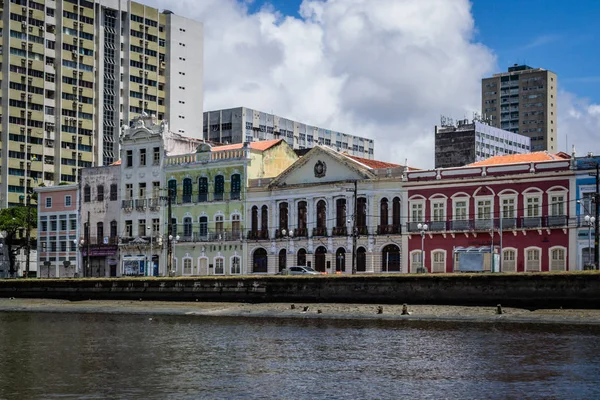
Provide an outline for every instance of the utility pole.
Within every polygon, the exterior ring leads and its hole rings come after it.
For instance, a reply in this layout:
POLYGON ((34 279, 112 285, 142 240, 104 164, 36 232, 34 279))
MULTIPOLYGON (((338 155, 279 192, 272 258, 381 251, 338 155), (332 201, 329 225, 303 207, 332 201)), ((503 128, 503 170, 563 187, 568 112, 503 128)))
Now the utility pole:
POLYGON ((357 205, 357 180, 354 180, 354 209, 352 233, 353 237, 352 261, 352 275, 357 273, 356 261, 357 245, 357 229, 356 222, 358 206, 357 205))
POLYGON ((30 264, 30 252, 31 248, 30 239, 30 215, 31 211, 30 196, 31 195, 27 194, 25 199, 27 210, 26 225, 26 259, 25 278, 29 278, 30 264))
POLYGON ((595 269, 599 269, 600 255, 599 239, 600 233, 600 221, 599 217, 600 203, 600 164, 596 161, 596 172, 595 177, 596 189, 594 197, 595 201, 594 208, 595 206, 595 218, 596 222, 594 226, 594 252, 595 250, 594 259, 595 269))
POLYGON ((173 237, 172 216, 172 190, 171 188, 168 189, 167 204, 168 202, 168 207, 167 238, 167 270, 164 276, 169 276, 170 272, 172 269, 172 241, 173 237))
MULTIPOLYGON (((87 225, 86 232, 87 236, 86 243, 87 250, 86 259, 86 264, 87 276, 89 276, 90 272, 90 211, 88 211, 87 214, 87 225)), ((84 272, 84 276, 86 275, 84 272)))

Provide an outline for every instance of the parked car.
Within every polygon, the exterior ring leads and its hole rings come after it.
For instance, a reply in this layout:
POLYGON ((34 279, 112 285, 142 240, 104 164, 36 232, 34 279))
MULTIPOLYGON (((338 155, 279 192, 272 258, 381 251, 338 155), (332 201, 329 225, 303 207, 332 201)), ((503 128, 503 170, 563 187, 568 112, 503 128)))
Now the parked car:
POLYGON ((313 269, 314 268, 303 266, 292 266, 282 270, 279 274, 286 275, 319 275, 320 273, 313 269))

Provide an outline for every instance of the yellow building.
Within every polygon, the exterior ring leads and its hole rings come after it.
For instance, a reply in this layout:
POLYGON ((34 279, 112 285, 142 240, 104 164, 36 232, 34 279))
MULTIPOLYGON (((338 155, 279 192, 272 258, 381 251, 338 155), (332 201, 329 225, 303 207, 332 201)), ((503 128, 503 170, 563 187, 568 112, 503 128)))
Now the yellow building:
POLYGON ((119 158, 119 137, 123 121, 129 121, 143 113, 169 120, 172 131, 192 137, 202 135, 202 119, 191 117, 202 110, 202 70, 202 53, 203 33, 201 24, 173 14, 127 0, 102 0, 98 1, 76 0, 0 0, 0 34, 2 41, 0 48, 1 82, 0 109, 0 208, 23 203, 26 193, 41 184, 49 186, 64 182, 78 182, 80 168, 110 164, 119 158))

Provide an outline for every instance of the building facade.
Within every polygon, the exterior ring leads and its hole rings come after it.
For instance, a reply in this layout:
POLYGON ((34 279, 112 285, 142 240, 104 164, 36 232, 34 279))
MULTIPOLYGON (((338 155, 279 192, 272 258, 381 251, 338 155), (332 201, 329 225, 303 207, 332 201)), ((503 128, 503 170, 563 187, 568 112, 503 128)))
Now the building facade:
POLYGON ((514 64, 507 72, 495 74, 491 77, 482 79, 482 112, 485 118, 490 120, 491 125, 499 128, 530 137, 532 151, 546 150, 553 153, 558 151, 557 108, 557 77, 555 73, 541 68, 533 68, 529 66, 514 64))
POLYGON ((262 140, 283 139, 294 149, 309 149, 317 145, 325 145, 337 150, 368 159, 374 159, 374 140, 321 128, 292 120, 272 114, 244 107, 237 108, 217 110, 204 112, 203 124, 204 134, 204 139, 221 143, 242 143, 262 140))
POLYGON ((118 227, 121 211, 120 194, 119 196, 121 171, 120 165, 113 165, 99 167, 85 168, 81 170, 81 179, 79 183, 80 206, 79 217, 82 229, 79 239, 80 243, 84 241, 80 251, 86 266, 83 270, 84 276, 95 277, 112 277, 117 276, 119 255, 118 242, 118 227))
POLYGON ((439 127, 435 126, 435 168, 447 168, 464 166, 497 155, 530 153, 531 140, 529 137, 490 126, 482 121, 474 120, 470 122, 466 120, 460 120, 455 123, 446 123, 439 127))
POLYGON ((408 248, 403 256, 408 272, 417 272, 423 268, 427 271, 436 273, 470 271, 518 272, 565 271, 576 269, 577 259, 574 249, 574 235, 570 228, 575 220, 574 179, 570 157, 564 154, 552 155, 542 152, 512 156, 500 156, 461 168, 409 172, 404 186, 408 200, 403 213, 409 217, 406 226, 408 248))
POLYGON ((248 200, 246 188, 250 179, 262 179, 276 176, 292 164, 298 157, 285 141, 279 139, 266 141, 210 147, 207 143, 200 145, 195 153, 191 154, 167 157, 165 166, 167 187, 172 196, 171 234, 175 239, 171 264, 171 270, 173 275, 234 275, 247 273, 244 236, 246 216, 245 205, 248 200))
POLYGON ((600 156, 590 155, 583 157, 579 157, 575 159, 576 187, 574 195, 577 201, 577 210, 576 241, 577 263, 578 269, 584 270, 595 263, 595 228, 599 222, 598 219, 600 204, 594 202, 594 196, 596 193, 596 169, 600 162, 600 156), (586 221, 586 216, 589 217, 586 221))
POLYGON ((316 146, 273 180, 251 180, 248 190, 247 214, 247 245, 248 273, 274 274, 287 267, 297 265, 310 266, 322 273, 352 273, 352 248, 356 247, 355 266, 358 272, 399 272, 401 268, 401 253, 402 243, 400 214, 402 199, 400 178, 405 169, 401 166, 343 154, 324 146, 316 146))
POLYGON ((200 23, 127 0, 42 0, 36 1, 8 0, 0 4, 0 55, 1 75, 0 96, 3 100, 0 105, 0 207, 19 204, 26 187, 34 187, 43 182, 47 187, 62 182, 72 183, 79 180, 79 169, 99 165, 109 165, 119 158, 118 140, 121 124, 144 112, 155 115, 160 119, 170 118, 173 130, 189 136, 202 133, 202 120, 192 116, 202 108, 202 82, 203 31, 200 23))
POLYGON ((83 244, 79 241, 80 233, 80 226, 78 217, 79 207, 78 185, 59 185, 51 187, 42 187, 34 189, 38 194, 38 223, 37 228, 38 256, 38 278, 71 278, 85 275, 82 269, 81 255, 79 251, 83 244))

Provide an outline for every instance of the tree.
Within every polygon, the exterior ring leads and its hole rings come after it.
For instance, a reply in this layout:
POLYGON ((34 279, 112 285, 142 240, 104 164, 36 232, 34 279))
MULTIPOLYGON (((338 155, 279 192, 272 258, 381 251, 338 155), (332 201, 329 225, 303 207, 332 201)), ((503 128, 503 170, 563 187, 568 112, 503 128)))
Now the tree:
POLYGON ((28 206, 21 206, 11 207, 0 210, 0 230, 4 238, 4 245, 9 258, 9 273, 11 277, 14 277, 16 270, 16 255, 21 249, 27 246, 26 239, 19 234, 20 231, 29 229, 36 229, 37 213, 36 205, 30 205, 29 216, 29 225, 28 222, 28 206))

